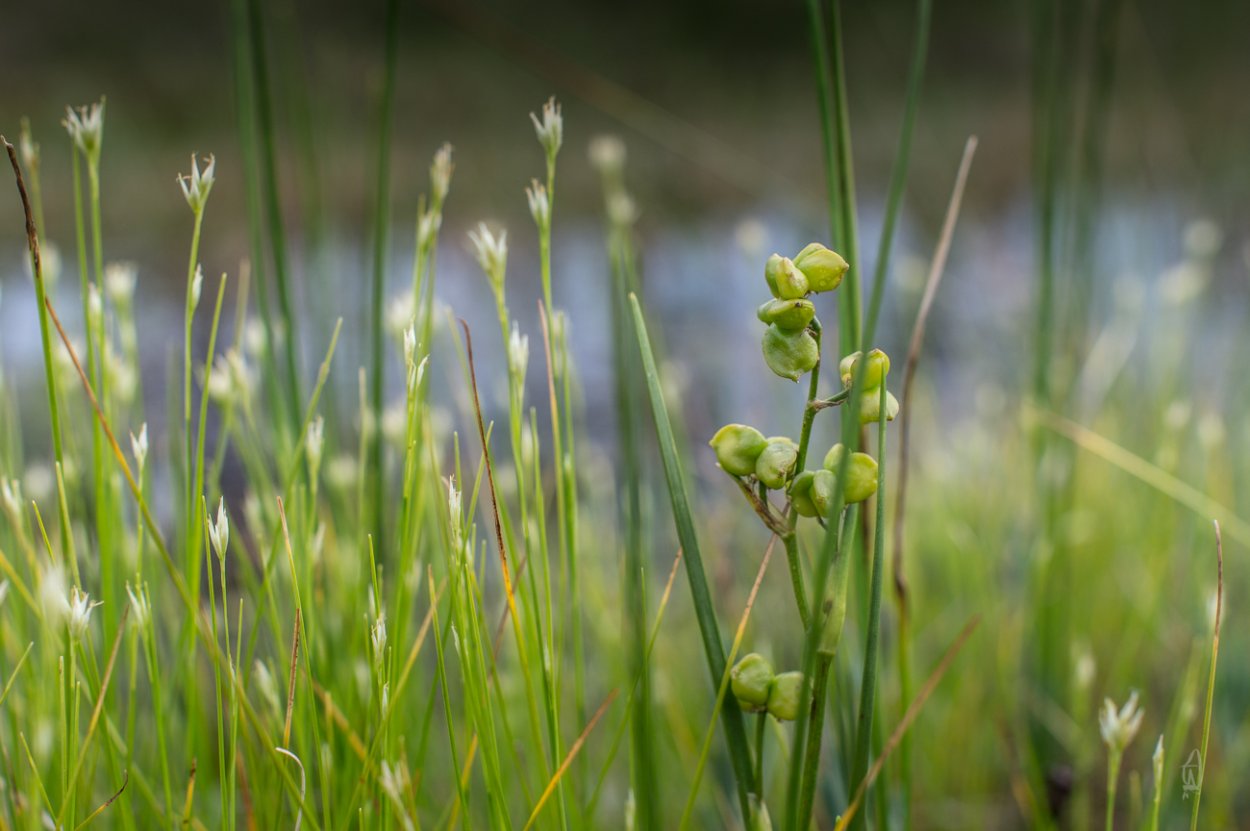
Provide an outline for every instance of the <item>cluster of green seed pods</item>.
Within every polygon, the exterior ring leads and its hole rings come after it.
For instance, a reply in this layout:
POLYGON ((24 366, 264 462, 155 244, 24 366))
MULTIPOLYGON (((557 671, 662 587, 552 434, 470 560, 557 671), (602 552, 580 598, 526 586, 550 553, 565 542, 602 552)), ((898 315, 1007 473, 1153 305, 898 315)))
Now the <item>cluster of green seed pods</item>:
POLYGON ((769 489, 782 489, 790 478, 797 461, 798 446, 792 439, 782 436, 766 438, 755 428, 741 424, 729 424, 718 430, 709 443, 714 449, 721 467, 729 474, 738 477, 753 476, 769 489))
MULTIPOLYGON (((792 505, 799 515, 809 517, 823 517, 828 515, 834 500, 838 470, 845 447, 840 443, 834 445, 826 455, 822 468, 815 471, 804 471, 794 478, 790 491, 792 505)), ((845 484, 844 500, 846 504, 854 504, 866 500, 876 492, 878 480, 878 463, 870 454, 855 451, 849 458, 845 484)))
POLYGON ((739 660, 731 672, 731 688, 740 706, 747 712, 767 712, 782 721, 792 721, 798 718, 800 711, 803 674, 797 671, 776 674, 769 660, 757 653, 751 653, 739 660))
MULTIPOLYGON (((860 415, 861 424, 876 423, 880 419, 881 397, 881 388, 884 384, 890 368, 890 360, 887 354, 879 349, 874 349, 869 352, 863 370, 860 415)), ((849 388, 852 382, 853 376, 862 353, 858 351, 843 358, 839 365, 839 371, 844 387, 849 388)), ((894 395, 887 390, 885 394, 886 420, 891 422, 897 416, 900 405, 894 395)))
POLYGON ((765 265, 765 278, 773 298, 759 307, 757 317, 767 325, 762 346, 765 362, 776 375, 794 381, 809 371, 819 362, 819 345, 811 330, 816 308, 808 296, 813 293, 832 291, 838 287, 850 265, 840 255, 818 243, 810 243, 792 259, 774 253, 765 265))

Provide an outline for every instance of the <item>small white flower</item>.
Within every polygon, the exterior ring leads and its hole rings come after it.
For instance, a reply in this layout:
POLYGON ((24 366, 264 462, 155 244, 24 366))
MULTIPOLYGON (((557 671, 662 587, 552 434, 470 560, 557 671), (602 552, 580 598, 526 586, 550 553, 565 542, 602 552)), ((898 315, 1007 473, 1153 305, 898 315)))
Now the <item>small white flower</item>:
POLYGON ((603 135, 593 138, 589 144, 588 153, 591 164, 603 175, 619 176, 624 166, 626 158, 626 147, 624 143, 619 137, 612 135, 603 135))
POLYGON ((560 106, 553 95, 543 106, 541 120, 533 113, 529 114, 534 125, 537 137, 547 154, 549 161, 553 160, 561 146, 563 138, 563 124, 560 106))
POLYGON ((101 602, 92 603, 88 594, 75 585, 71 590, 68 607, 68 625, 71 636, 76 640, 81 639, 86 632, 88 627, 92 610, 97 606, 102 605, 101 602))
POLYGON ((306 450, 309 460, 310 467, 315 471, 319 468, 321 460, 324 440, 324 418, 318 415, 309 425, 306 437, 306 450))
POLYGON ((77 147, 87 158, 90 164, 98 164, 101 146, 105 108, 105 102, 103 98, 99 102, 75 108, 66 107, 66 119, 62 122, 77 147))
POLYGON ((178 181, 187 202, 194 213, 198 214, 202 211, 212 189, 215 179, 215 158, 211 153, 205 160, 207 165, 201 173, 196 156, 192 153, 192 171, 190 175, 179 174, 178 181))
POLYGON ((120 307, 128 305, 133 297, 137 280, 137 270, 135 264, 128 262, 115 262, 106 266, 104 274, 104 284, 106 292, 113 303, 120 307))
POLYGON ((128 582, 125 588, 130 599, 134 624, 140 629, 146 628, 151 616, 150 604, 146 593, 141 587, 137 593, 128 582))
POLYGON ((504 285, 507 255, 507 233, 505 229, 496 237, 484 223, 479 223, 478 230, 469 232, 468 236, 474 248, 474 255, 479 265, 487 276, 496 295, 502 295, 504 285))
POLYGON ((146 421, 141 426, 138 435, 134 433, 130 433, 130 438, 133 455, 135 459, 138 471, 141 475, 144 469, 146 458, 149 448, 148 431, 146 421))
POLYGON ((190 287, 190 305, 192 310, 197 308, 201 297, 203 278, 202 266, 197 264, 190 287))
POLYGON ((508 343, 508 353, 509 371, 512 378, 516 380, 518 385, 523 385, 528 363, 529 351, 528 337, 521 334, 517 323, 513 322, 508 343))
POLYGON ((545 185, 533 178, 531 184, 525 191, 531 214, 539 229, 545 229, 550 225, 551 211, 550 201, 545 185))
POLYGON ((224 505, 224 497, 220 498, 216 519, 208 518, 208 528, 210 541, 219 558, 224 558, 229 542, 229 518, 224 505))
POLYGON ((1144 713, 1138 706, 1138 693, 1133 691, 1124 705, 1117 711, 1114 703, 1110 698, 1106 698, 1099 715, 1100 730, 1103 740, 1113 752, 1122 752, 1133 739, 1141 725, 1144 713))
POLYGON ((430 170, 432 202, 436 206, 441 206, 449 190, 451 177, 454 170, 454 165, 452 161, 452 146, 448 143, 444 143, 435 153, 430 170))

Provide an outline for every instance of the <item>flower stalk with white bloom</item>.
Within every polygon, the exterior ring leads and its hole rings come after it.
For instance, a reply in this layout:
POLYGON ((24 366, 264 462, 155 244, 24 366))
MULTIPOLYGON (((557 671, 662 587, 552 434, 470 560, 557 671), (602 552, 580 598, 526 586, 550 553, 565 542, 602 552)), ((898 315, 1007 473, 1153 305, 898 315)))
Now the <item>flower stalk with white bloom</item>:
POLYGON ((132 452, 134 458, 136 462, 136 468, 137 478, 142 479, 149 447, 147 422, 143 422, 138 433, 130 433, 130 437, 132 452))
POLYGON ((229 525, 229 518, 224 505, 224 496, 219 502, 216 518, 206 517, 206 521, 210 542, 219 559, 224 559, 228 547, 230 530, 229 525))
POLYGON ((468 236, 473 248, 474 257, 487 277, 498 306, 504 303, 504 293, 508 247, 507 246, 507 231, 503 230, 496 236, 483 221, 482 221, 476 230, 469 232, 468 236))
POLYGON ((80 641, 86 633, 89 625, 91 613, 95 607, 102 605, 101 601, 91 602, 89 595, 78 587, 73 586, 70 594, 67 621, 68 629, 72 639, 76 642, 80 641))
POLYGON ((1118 709, 1110 698, 1105 699, 1104 704, 1099 713, 1100 734, 1108 749, 1108 770, 1106 824, 1107 831, 1112 831, 1113 826, 1118 776, 1124 751, 1131 742, 1140 728, 1144 714, 1138 705, 1138 693, 1133 691, 1124 705, 1118 709))

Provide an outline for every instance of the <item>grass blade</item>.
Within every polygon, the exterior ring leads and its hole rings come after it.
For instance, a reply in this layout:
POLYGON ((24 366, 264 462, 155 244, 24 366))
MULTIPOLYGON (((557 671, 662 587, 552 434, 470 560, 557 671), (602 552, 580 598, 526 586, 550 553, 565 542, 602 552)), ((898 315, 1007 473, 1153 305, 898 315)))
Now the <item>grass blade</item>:
MULTIPOLYGON (((690 584, 692 597, 713 687, 717 686, 725 673, 726 658, 703 565, 697 536, 687 497, 684 473, 675 442, 640 304, 636 296, 631 293, 630 300, 662 461, 672 506, 673 516, 690 584)), ((735 700, 729 700, 721 709, 743 819, 749 816, 748 792, 753 778, 752 766, 742 714, 735 700)))

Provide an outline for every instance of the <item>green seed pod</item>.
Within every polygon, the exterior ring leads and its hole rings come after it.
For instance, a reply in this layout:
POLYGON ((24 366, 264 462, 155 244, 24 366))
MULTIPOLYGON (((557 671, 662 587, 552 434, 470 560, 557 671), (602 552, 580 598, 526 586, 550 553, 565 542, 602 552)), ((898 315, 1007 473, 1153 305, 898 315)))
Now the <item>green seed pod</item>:
POLYGON ((827 470, 822 469, 815 472, 810 491, 810 499, 816 510, 816 516, 827 517, 832 509, 834 501, 834 493, 836 489, 836 476, 827 470))
POLYGON ((761 305, 757 311, 757 317, 766 324, 774 324, 785 331, 796 331, 805 329, 815 316, 814 304, 810 300, 804 299, 785 300, 773 299, 761 305))
MULTIPOLYGON (((851 454, 848 466, 845 488, 845 503, 850 504, 861 502, 874 494, 877 490, 878 478, 878 462, 871 456, 860 451, 851 454)), ((824 467, 835 479, 845 447, 839 442, 831 448, 824 460, 824 467)))
POLYGON ((819 362, 819 346, 806 329, 795 332, 787 332, 773 324, 766 329, 762 346, 763 353, 766 363, 773 372, 781 377, 797 382, 800 377, 811 370, 819 362))
POLYGON ((755 473, 760 482, 770 489, 781 489, 793 471, 797 458, 797 444, 787 437, 771 437, 756 461, 755 473))
POLYGON ((800 697, 802 692, 803 678, 802 672, 794 671, 779 674, 775 676, 767 702, 767 711, 780 721, 792 721, 798 718, 801 705, 800 697))
MULTIPOLYGON (((887 354, 878 348, 869 352, 867 362, 864 368, 861 382, 865 390, 871 390, 880 386, 888 374, 890 367, 890 360, 887 354)), ((862 353, 858 351, 843 358, 839 365, 839 372, 844 386, 850 386, 852 379, 852 375, 862 353)))
POLYGON ((812 292, 833 291, 838 287, 849 268, 849 264, 841 255, 818 243, 811 243, 800 251, 794 258, 795 265, 805 276, 812 292))
MULTIPOLYGON (((880 416, 880 387, 865 389, 860 409, 860 424, 878 423, 880 416)), ((899 412, 900 404, 893 394, 886 391, 886 421, 893 421, 899 412)))
POLYGON ((812 487, 816 472, 810 471, 804 471, 797 475, 792 481, 789 493, 792 506, 800 516, 811 517, 817 517, 819 513, 812 499, 811 494, 812 487))
POLYGON ((808 280, 802 272, 797 269, 793 261, 778 254, 772 254, 767 261, 765 269, 765 278, 771 293, 778 299, 788 300, 801 298, 809 292, 808 280))
POLYGON ((768 705, 770 692, 775 674, 771 663, 759 653, 751 653, 740 659, 731 671, 731 686, 734 696, 745 711, 752 712, 763 711, 768 705))
POLYGON ((738 424, 728 424, 721 428, 711 439, 709 445, 714 449, 720 466, 729 474, 735 476, 746 476, 754 473, 756 461, 767 445, 767 441, 759 431, 746 425, 738 424))

